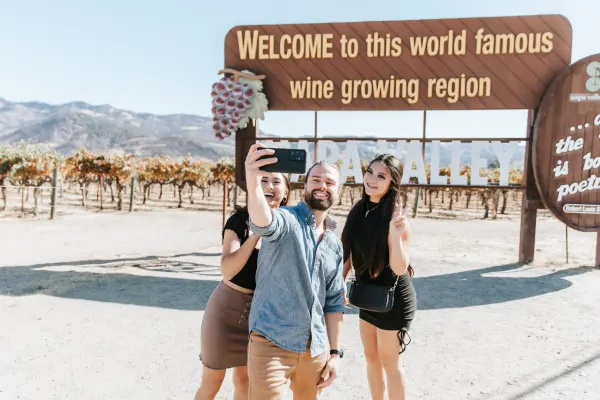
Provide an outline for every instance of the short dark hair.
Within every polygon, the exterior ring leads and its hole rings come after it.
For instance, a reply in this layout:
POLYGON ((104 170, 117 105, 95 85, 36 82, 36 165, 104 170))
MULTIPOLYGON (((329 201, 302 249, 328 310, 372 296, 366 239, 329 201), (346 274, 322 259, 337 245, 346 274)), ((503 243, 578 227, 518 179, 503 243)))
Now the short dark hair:
POLYGON ((339 169, 337 165, 329 161, 325 160, 321 160, 316 162, 308 169, 308 170, 305 175, 305 182, 307 181, 310 176, 311 171, 317 166, 320 165, 325 165, 331 167, 337 171, 341 179, 341 174, 339 169))

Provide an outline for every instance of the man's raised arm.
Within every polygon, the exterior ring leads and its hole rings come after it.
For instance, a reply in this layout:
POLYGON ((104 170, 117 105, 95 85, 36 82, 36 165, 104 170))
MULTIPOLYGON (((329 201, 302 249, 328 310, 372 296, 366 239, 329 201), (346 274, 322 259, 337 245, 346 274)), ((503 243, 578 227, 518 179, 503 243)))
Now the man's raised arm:
POLYGON ((272 241, 277 240, 286 229, 286 220, 280 209, 275 211, 268 206, 262 187, 261 182, 262 176, 267 176, 271 173, 259 170, 263 166, 275 163, 278 159, 274 157, 258 160, 261 156, 270 155, 274 153, 273 149, 268 149, 262 144, 256 142, 250 149, 245 162, 248 210, 250 218, 250 229, 255 233, 267 240, 272 241))
POLYGON ((275 154, 272 149, 266 149, 264 145, 256 142, 249 150, 245 163, 245 168, 247 191, 248 212, 252 223, 257 227, 266 227, 270 225, 272 221, 272 213, 264 194, 261 183, 262 176, 270 174, 267 172, 261 171, 260 168, 266 165, 272 164, 276 162, 276 158, 269 158, 258 160, 262 156, 275 154))
MULTIPOLYGON (((330 349, 337 350, 341 350, 341 336, 343 321, 343 316, 345 307, 344 300, 344 290, 345 284, 342 272, 343 264, 343 256, 340 254, 337 268, 334 277, 327 282, 326 287, 326 297, 325 304, 323 308, 330 349)), ((322 373, 322 380, 316 385, 320 388, 324 388, 328 386, 337 378, 339 370, 339 355, 331 355, 322 373)), ((343 253, 341 249, 339 253, 343 253)))

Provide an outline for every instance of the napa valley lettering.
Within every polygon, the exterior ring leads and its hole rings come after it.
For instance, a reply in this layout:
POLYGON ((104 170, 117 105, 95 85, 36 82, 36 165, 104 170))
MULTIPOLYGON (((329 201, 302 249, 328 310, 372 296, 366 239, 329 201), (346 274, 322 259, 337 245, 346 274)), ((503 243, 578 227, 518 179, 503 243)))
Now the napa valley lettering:
MULTIPOLYGON (((452 155, 449 176, 443 174, 440 164, 440 146, 443 141, 431 141, 429 182, 422 151, 422 142, 418 140, 407 141, 403 140, 396 141, 394 147, 393 142, 383 140, 377 140, 376 152, 380 154, 385 153, 394 154, 403 161, 405 166, 402 178, 402 184, 414 183, 415 177, 420 185, 466 185, 485 186, 489 185, 488 175, 482 172, 488 169, 488 160, 481 156, 481 151, 491 145, 499 163, 499 185, 508 187, 510 176, 510 170, 511 160, 519 142, 512 142, 476 141, 472 142, 470 167, 471 171, 470 184, 467 176, 461 175, 461 168, 466 166, 460 162, 464 148, 459 141, 451 141, 451 147, 452 155)), ((317 148, 317 160, 327 160, 334 163, 341 161, 341 182, 349 182, 349 177, 353 177, 355 183, 363 184, 363 176, 357 142, 351 141, 344 142, 345 148, 342 155, 339 143, 329 140, 319 140, 317 148)), ((263 142, 267 147, 292 148, 289 140, 263 142)), ((313 153, 309 149, 307 140, 299 140, 294 148, 306 150, 309 155, 313 153)), ((300 175, 296 174, 291 176, 291 182, 300 182, 300 175)))
MULTIPOLYGON (((240 60, 261 60, 267 61, 290 60, 319 60, 369 58, 433 57, 444 55, 462 57, 470 51, 479 56, 546 54, 554 50, 553 32, 491 33, 480 27, 474 34, 465 29, 458 31, 450 30, 444 35, 418 36, 401 37, 389 32, 371 32, 359 38, 329 33, 272 35, 260 33, 258 29, 237 30, 238 51, 240 60), (467 42, 471 43, 469 35, 474 37, 474 48, 468 49, 467 42)), ((317 79, 309 76, 288 81, 291 99, 332 99, 338 95, 342 104, 347 105, 358 99, 402 99, 413 106, 423 97, 443 99, 452 105, 462 98, 490 97, 492 93, 492 78, 488 76, 475 76, 465 71, 454 76, 432 77, 425 80, 404 76, 372 76, 355 79, 337 76, 326 79, 317 79)))

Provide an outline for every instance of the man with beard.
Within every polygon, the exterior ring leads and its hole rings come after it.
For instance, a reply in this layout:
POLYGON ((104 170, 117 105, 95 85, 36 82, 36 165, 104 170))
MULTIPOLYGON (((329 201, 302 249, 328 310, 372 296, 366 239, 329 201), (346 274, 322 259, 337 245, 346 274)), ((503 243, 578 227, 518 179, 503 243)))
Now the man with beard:
POLYGON ((340 192, 340 174, 336 167, 326 162, 318 162, 307 171, 305 181, 305 198, 298 205, 273 209, 268 206, 261 187, 261 176, 267 174, 259 168, 277 162, 275 158, 258 159, 274 152, 259 143, 251 147, 245 163, 250 229, 261 236, 261 250, 259 254, 255 290, 249 319, 250 341, 248 350, 249 400, 283 400, 286 382, 290 380, 295 399, 309 400, 316 399, 322 389, 330 385, 336 377, 340 359, 343 355, 340 345, 341 329, 344 309, 343 254, 341 242, 334 232, 336 224, 327 214, 340 192))

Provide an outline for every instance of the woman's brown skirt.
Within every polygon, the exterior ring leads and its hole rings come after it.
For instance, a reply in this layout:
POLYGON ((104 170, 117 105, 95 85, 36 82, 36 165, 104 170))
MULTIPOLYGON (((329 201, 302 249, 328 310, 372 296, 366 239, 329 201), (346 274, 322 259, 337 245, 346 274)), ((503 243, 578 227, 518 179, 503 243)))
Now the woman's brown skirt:
POLYGON ((221 282, 212 294, 207 304, 201 326, 201 348, 200 359, 207 368, 219 370, 247 365, 247 353, 249 337, 249 329, 248 316, 253 295, 243 293, 233 289, 221 282))

